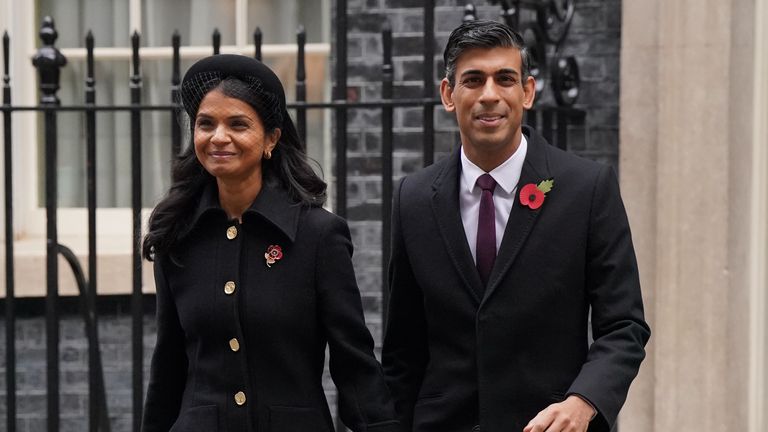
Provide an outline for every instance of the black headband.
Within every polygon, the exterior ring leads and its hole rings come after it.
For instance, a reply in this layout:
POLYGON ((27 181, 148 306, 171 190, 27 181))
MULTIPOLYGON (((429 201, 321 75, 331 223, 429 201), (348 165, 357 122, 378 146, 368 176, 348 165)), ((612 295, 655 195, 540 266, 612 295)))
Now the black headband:
POLYGON ((276 112, 282 114, 286 108, 284 89, 279 79, 271 69, 256 59, 242 55, 228 54, 220 54, 203 58, 192 65, 185 74, 181 86, 181 96, 184 109, 193 119, 205 94, 226 78, 233 77, 242 81, 268 101, 272 101, 270 108, 276 112))

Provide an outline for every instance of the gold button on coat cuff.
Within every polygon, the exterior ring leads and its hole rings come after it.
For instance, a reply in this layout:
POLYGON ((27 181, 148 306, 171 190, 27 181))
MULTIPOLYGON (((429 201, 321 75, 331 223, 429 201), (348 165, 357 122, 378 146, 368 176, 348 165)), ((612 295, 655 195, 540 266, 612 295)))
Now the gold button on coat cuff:
POLYGON ((235 352, 239 351, 240 347, 240 346, 239 342, 237 338, 233 338, 229 340, 229 345, 232 351, 235 352))
POLYGON ((234 395, 234 397, 235 403, 240 406, 244 405, 246 401, 246 397, 244 392, 240 391, 234 395))

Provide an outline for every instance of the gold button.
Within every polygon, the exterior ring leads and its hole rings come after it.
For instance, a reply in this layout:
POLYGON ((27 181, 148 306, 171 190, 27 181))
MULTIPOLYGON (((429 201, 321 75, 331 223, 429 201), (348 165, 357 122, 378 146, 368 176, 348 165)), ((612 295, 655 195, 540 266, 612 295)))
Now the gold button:
POLYGON ((230 226, 227 230, 226 235, 229 240, 231 240, 237 237, 238 232, 236 227, 234 226, 230 226))
POLYGON ((245 396, 244 392, 240 391, 235 394, 234 399, 237 405, 241 406, 245 404, 246 400, 246 396, 245 396))
POLYGON ((231 281, 227 281, 225 284, 224 289, 225 294, 230 295, 234 293, 235 291, 235 286, 236 288, 235 282, 231 281))
POLYGON ((229 345, 232 351, 235 352, 239 351, 240 347, 240 346, 239 342, 237 338, 233 338, 229 340, 229 345))

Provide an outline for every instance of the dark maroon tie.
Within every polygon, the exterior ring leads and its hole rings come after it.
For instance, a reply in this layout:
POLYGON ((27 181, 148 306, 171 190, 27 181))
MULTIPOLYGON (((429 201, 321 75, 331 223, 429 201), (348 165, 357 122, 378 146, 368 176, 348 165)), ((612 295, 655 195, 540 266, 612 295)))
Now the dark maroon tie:
POLYGON ((496 255, 495 209, 493 199, 493 193, 496 186, 496 183, 492 176, 486 173, 478 178, 477 184, 482 190, 479 213, 476 249, 476 265, 484 287, 487 285, 489 277, 495 261, 496 255))

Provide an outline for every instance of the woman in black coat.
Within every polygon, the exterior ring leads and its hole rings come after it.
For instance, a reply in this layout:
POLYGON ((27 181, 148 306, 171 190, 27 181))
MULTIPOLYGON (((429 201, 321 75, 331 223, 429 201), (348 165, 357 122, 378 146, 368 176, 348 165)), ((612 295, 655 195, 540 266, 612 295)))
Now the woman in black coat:
POLYGON ((271 70, 253 58, 234 55, 215 55, 196 62, 185 75, 181 90, 183 107, 191 119, 192 143, 176 162, 170 191, 153 212, 143 246, 144 257, 153 260, 157 293, 157 343, 153 357, 142 428, 143 432, 246 432, 329 432, 334 430, 321 382, 327 345, 331 375, 338 389, 341 419, 354 432, 400 432, 380 367, 373 354, 373 340, 366 327, 351 260, 352 247, 347 223, 322 208, 326 187, 309 166, 286 108, 283 86, 271 70))

